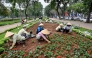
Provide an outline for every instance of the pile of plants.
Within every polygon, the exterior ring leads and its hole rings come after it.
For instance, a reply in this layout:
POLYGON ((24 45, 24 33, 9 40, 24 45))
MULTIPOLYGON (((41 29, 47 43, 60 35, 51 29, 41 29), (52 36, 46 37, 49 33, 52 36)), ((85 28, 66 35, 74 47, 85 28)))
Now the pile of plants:
POLYGON ((6 58, 8 57, 19 58, 43 58, 41 57, 46 58, 57 58, 61 57, 72 58, 91 58, 92 56, 91 57, 92 53, 92 40, 88 39, 83 36, 77 34, 73 35, 64 34, 58 35, 60 34, 55 34, 51 37, 49 37, 49 40, 52 42, 49 44, 47 44, 43 46, 37 46, 34 51, 30 51, 27 53, 26 53, 23 51, 9 50, 5 50, 3 54, 1 54, 1 57, 3 58, 7 57, 6 58))
POLYGON ((73 31, 74 31, 79 34, 84 36, 90 39, 92 39, 92 30, 86 29, 81 27, 75 26, 73 26, 73 31))

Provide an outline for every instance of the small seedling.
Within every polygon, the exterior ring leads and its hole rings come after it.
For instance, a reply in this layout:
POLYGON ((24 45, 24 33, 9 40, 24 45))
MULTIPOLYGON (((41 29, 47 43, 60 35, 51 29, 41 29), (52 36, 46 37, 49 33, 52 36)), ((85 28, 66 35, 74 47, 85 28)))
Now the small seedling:
POLYGON ((34 39, 33 41, 32 39, 32 43, 35 43, 34 39))

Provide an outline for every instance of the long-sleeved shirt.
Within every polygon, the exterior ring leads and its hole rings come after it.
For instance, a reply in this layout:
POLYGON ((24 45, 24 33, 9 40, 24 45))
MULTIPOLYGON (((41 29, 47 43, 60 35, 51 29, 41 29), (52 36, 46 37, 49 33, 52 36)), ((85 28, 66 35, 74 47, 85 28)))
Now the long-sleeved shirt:
POLYGON ((44 40, 45 39, 47 38, 40 32, 36 35, 40 37, 36 39, 40 39, 41 36, 44 40))
POLYGON ((62 28, 69 30, 70 30, 71 33, 72 29, 72 26, 67 26, 67 25, 62 28))
POLYGON ((39 26, 38 27, 36 33, 37 34, 43 30, 43 27, 39 26))
POLYGON ((31 34, 29 33, 23 29, 21 29, 18 33, 19 35, 23 35, 21 34, 26 33, 27 35, 31 34))
POLYGON ((26 38, 18 34, 14 34, 10 39, 12 41, 14 42, 12 43, 16 43, 18 41, 26 40, 24 39, 26 38))
POLYGON ((62 29, 61 25, 60 27, 59 25, 56 29, 56 31, 58 31, 62 29))

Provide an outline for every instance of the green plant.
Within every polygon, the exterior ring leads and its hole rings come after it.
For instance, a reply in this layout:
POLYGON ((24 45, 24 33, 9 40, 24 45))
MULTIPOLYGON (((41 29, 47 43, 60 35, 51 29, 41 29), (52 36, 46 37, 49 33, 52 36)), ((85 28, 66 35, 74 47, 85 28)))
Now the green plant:
POLYGON ((5 49, 1 47, 0 47, 0 55, 5 49))
POLYGON ((48 51, 44 53, 44 57, 45 56, 49 58, 51 58, 53 56, 53 52, 49 51, 48 51))
POLYGON ((54 45, 49 45, 48 49, 51 51, 51 50, 55 50, 55 49, 57 46, 57 44, 52 44, 54 45))
POLYGON ((29 51, 28 56, 28 58, 31 58, 29 57, 33 56, 32 51, 29 51))
POLYGON ((32 44, 33 43, 36 41, 32 40, 32 44))
POLYGON ((66 48, 66 50, 70 50, 71 48, 72 47, 68 45, 66 48))
POLYGON ((0 41, 0 47, 3 46, 4 42, 5 41, 0 41))
POLYGON ((19 53, 19 55, 23 56, 24 55, 24 51, 20 50, 19 53))

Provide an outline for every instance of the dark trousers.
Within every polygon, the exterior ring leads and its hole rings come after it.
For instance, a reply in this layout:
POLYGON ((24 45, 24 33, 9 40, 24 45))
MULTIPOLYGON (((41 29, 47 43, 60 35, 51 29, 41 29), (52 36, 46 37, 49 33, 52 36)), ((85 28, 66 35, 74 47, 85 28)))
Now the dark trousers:
POLYGON ((57 32, 61 32, 61 29, 60 29, 58 30, 57 31, 57 32))
POLYGON ((27 36, 26 33, 24 33, 20 36, 24 36, 27 40, 27 38, 31 37, 32 33, 32 31, 30 31, 30 35, 27 36))
POLYGON ((57 30, 57 32, 61 32, 63 29, 64 28, 59 28, 61 29, 57 30))
POLYGON ((63 29, 63 33, 68 33, 70 31, 67 29, 63 29))
POLYGON ((26 33, 22 33, 24 34, 21 34, 22 37, 23 35, 26 39, 27 37, 26 33))

